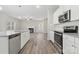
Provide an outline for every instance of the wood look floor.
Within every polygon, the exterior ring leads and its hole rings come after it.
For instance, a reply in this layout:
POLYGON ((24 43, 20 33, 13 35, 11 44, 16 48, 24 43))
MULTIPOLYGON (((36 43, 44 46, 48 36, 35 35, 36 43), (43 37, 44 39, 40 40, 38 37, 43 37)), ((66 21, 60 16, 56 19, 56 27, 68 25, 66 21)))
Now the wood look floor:
POLYGON ((55 48, 53 44, 48 40, 47 39, 47 34, 39 33, 33 33, 33 35, 32 33, 29 41, 25 46, 22 51, 21 54, 57 54, 58 52, 55 48))

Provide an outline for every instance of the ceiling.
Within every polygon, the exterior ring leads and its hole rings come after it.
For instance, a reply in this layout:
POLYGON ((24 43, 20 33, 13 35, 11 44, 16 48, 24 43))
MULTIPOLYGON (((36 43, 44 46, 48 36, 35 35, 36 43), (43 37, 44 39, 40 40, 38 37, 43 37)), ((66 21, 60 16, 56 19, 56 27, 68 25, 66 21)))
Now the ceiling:
POLYGON ((18 5, 1 5, 2 9, 3 7, 2 12, 4 12, 10 15, 11 16, 21 19, 22 17, 22 19, 25 18, 29 18, 27 17, 32 18, 39 18, 37 19, 47 17, 48 8, 50 7, 54 9, 58 8, 57 7, 56 5, 40 5, 40 7, 38 8, 36 8, 36 5, 20 5, 22 6, 18 5))

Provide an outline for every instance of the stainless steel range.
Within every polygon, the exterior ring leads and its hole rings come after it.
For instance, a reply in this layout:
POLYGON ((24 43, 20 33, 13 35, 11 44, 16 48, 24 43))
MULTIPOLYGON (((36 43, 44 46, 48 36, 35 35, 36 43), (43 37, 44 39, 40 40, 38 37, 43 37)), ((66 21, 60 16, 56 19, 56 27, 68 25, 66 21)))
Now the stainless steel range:
POLYGON ((72 26, 64 26, 64 27, 63 30, 64 28, 64 33, 78 33, 78 26, 74 26, 76 25, 72 26))

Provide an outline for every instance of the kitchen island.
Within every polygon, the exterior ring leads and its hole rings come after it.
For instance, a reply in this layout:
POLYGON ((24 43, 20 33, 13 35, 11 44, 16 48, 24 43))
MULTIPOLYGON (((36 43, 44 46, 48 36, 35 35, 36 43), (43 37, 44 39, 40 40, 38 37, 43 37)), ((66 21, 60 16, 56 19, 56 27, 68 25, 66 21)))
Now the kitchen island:
POLYGON ((27 31, 8 31, 4 32, 0 32, 0 54, 18 54, 18 53, 23 47, 27 42, 29 39, 29 32, 27 31), (27 40, 25 40, 26 37, 27 40), (27 36, 28 34, 28 38, 27 36), (26 34, 23 34, 24 33, 26 34))
POLYGON ((19 52, 21 43, 19 42, 21 42, 21 38, 19 37, 21 37, 21 33, 17 32, 0 32, 0 54, 14 54, 19 52))

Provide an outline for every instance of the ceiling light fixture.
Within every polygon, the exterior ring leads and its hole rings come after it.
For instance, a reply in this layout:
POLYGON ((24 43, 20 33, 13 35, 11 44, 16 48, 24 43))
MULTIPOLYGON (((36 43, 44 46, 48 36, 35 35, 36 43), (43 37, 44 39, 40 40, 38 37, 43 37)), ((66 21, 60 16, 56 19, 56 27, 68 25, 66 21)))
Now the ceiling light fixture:
POLYGON ((39 4, 38 6, 37 4, 36 8, 40 8, 39 4))

